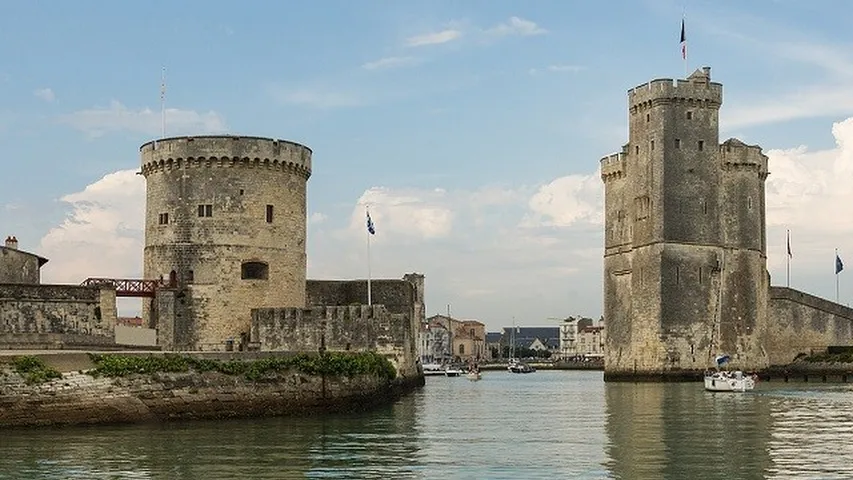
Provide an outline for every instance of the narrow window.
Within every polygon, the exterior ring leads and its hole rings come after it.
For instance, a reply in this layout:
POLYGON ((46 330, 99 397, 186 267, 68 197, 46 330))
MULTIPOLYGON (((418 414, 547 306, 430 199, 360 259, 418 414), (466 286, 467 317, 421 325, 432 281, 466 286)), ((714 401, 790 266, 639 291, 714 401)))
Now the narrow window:
POLYGON ((160 212, 158 221, 160 225, 167 225, 169 222, 169 214, 167 213, 161 213, 160 212))
POLYGON ((240 195, 244 195, 244 189, 240 189, 239 192, 240 195))
POLYGON ((241 266, 241 279, 247 279, 264 280, 268 279, 268 264, 262 262, 258 262, 244 262, 241 266))
POLYGON ((700 140, 699 142, 698 140, 698 149, 699 151, 703 151, 704 147, 704 141, 700 140))
POLYGON ((702 284, 703 282, 703 270, 701 266, 698 269, 698 274, 699 284, 702 284))
POLYGON ((649 122, 650 120, 650 114, 647 113, 646 116, 646 121, 649 122))
POLYGON ((702 204, 703 214, 707 214, 707 205, 705 201, 702 201, 702 204))
POLYGON ((188 270, 186 276, 186 283, 193 283, 194 281, 194 271, 192 270, 188 270))
POLYGON ((686 113, 686 117, 688 120, 692 119, 692 111, 687 111, 686 113))
POLYGON ((753 198, 749 197, 747 199, 747 204, 748 210, 751 210, 752 208, 752 199, 753 198))
POLYGON ((203 205, 198 205, 198 216, 201 217, 212 217, 212 205, 210 204, 201 204, 203 205))
POLYGON ((272 223, 273 221, 273 205, 266 205, 266 222, 268 223, 272 223))
POLYGON ((465 351, 464 344, 460 344, 459 347, 459 353, 460 355, 464 355, 465 351))
POLYGON ((653 139, 650 144, 650 147, 652 151, 655 149, 655 142, 653 139))
POLYGON ((635 146, 635 153, 638 154, 639 154, 639 146, 635 146))
POLYGON ((680 149, 681 143, 680 139, 675 139, 675 147, 676 149, 680 149))
POLYGON ((675 274, 676 284, 678 285, 680 282, 680 272, 679 267, 676 266, 675 270, 675 274))

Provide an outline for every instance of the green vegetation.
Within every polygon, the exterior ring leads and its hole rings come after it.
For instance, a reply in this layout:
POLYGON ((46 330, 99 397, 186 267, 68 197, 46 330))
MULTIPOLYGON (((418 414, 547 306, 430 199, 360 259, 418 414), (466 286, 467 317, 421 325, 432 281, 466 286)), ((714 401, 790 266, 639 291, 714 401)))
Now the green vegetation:
POLYGON ((55 369, 45 364, 41 358, 30 356, 22 356, 13 359, 13 367, 16 372, 23 377, 28 384, 43 383, 50 380, 62 377, 61 373, 55 369))
POLYGON ((224 361, 194 358, 189 356, 168 354, 160 356, 126 356, 110 354, 89 354, 96 368, 89 373, 95 376, 118 377, 134 374, 145 374, 194 371, 199 373, 213 371, 229 375, 242 375, 249 380, 255 381, 275 373, 290 370, 295 370, 308 375, 343 376, 349 377, 362 374, 375 375, 390 380, 396 378, 396 370, 387 358, 375 352, 346 353, 342 352, 326 352, 322 354, 302 354, 245 361, 234 360, 224 361))
POLYGON ((853 353, 838 353, 837 354, 823 353, 808 356, 798 357, 797 359, 804 362, 819 363, 853 363, 853 353))

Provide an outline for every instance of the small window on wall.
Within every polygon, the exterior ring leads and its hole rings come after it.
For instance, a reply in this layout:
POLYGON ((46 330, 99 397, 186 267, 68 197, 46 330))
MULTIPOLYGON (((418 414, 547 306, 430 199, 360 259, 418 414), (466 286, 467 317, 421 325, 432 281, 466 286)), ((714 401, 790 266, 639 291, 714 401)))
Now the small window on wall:
POLYGON ((158 221, 159 225, 167 225, 169 222, 169 214, 167 213, 161 213, 160 212, 158 221))
POLYGON ((272 223, 273 221, 273 205, 266 205, 266 222, 268 223, 272 223))
POLYGON ((203 205, 198 205, 198 217, 212 217, 212 204, 201 204, 203 205))
POLYGON ((264 280, 268 279, 268 264, 261 262, 244 262, 241 267, 241 278, 244 279, 264 280))

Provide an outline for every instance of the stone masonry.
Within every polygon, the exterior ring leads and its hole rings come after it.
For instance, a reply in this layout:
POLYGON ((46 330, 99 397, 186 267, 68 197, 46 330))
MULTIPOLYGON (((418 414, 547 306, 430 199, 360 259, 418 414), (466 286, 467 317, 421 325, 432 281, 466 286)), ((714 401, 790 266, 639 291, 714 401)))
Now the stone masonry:
POLYGON ((161 139, 141 146, 141 173, 147 178, 144 265, 144 277, 175 279, 174 319, 161 319, 159 306, 146 305, 142 313, 148 324, 161 332, 160 344, 169 349, 224 350, 230 342, 239 343, 249 335, 252 308, 275 307, 304 307, 306 300, 306 183, 311 173, 311 149, 297 143, 267 138, 231 136, 199 136, 161 139))
MULTIPOLYGON (((679 377, 690 376, 714 365, 716 354, 730 354, 733 367, 754 371, 768 367, 774 359, 791 358, 791 344, 781 339, 793 330, 778 327, 795 323, 799 328, 809 324, 786 317, 791 311, 817 320, 805 330, 825 330, 827 321, 835 322, 836 316, 820 313, 810 304, 802 303, 800 308, 774 308, 770 319, 770 279, 766 269, 765 184, 769 162, 759 146, 749 146, 734 138, 719 144, 719 109, 722 103, 722 84, 711 81, 709 67, 696 71, 685 80, 657 79, 628 91, 629 141, 620 152, 600 159, 601 176, 605 189, 604 316, 608 323, 605 364, 605 380, 679 377)), ((849 328, 839 328, 811 348, 850 342, 849 328)))

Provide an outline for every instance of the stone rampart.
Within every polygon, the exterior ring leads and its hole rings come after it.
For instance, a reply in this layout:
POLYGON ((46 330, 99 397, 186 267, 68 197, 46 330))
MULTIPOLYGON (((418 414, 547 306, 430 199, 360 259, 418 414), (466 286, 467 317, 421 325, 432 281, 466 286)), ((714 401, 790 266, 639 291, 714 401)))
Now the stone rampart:
POLYGON ((853 309, 800 291, 785 287, 770 287, 769 316, 765 346, 772 366, 785 365, 790 363, 801 353, 810 354, 823 351, 830 345, 853 345, 853 309))
POLYGON ((0 284, 0 344, 44 348, 48 345, 56 346, 65 344, 98 346, 114 343, 114 331, 116 320, 116 290, 72 285, 46 285, 0 284))
POLYGON ((258 381, 249 381, 242 377, 213 372, 199 373, 164 373, 113 378, 96 378, 84 373, 65 373, 62 378, 36 385, 28 385, 20 376, 7 370, 0 378, 0 427, 152 422, 188 419, 212 419, 299 414, 327 411, 341 411, 365 409, 391 401, 406 385, 373 376, 335 377, 311 376, 294 372, 284 373, 258 381))
POLYGON ((294 308, 269 308, 253 309, 250 342, 262 351, 297 351, 315 352, 319 350, 330 351, 375 351, 386 356, 396 368, 399 377, 417 377, 419 373, 416 363, 415 340, 411 334, 411 316, 404 314, 394 314, 384 305, 351 305, 347 306, 317 306, 306 309, 294 308))

